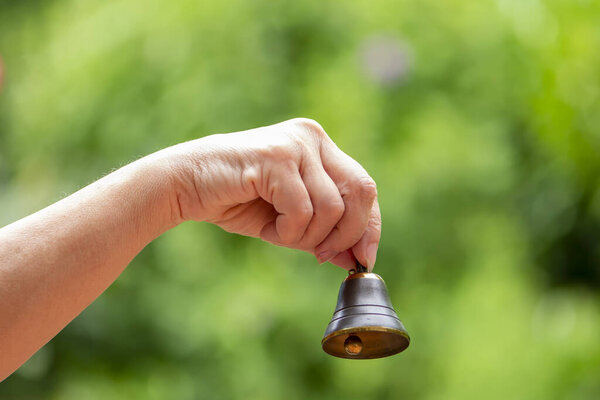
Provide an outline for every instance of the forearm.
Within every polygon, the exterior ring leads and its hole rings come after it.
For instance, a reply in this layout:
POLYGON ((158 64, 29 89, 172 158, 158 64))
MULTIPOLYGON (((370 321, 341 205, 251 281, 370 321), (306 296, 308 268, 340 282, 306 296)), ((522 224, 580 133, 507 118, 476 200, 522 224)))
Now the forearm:
POLYGON ((0 229, 0 334, 0 381, 7 376, 40 347, 55 335, 110 285, 143 247, 160 234, 178 222, 177 196, 173 195, 169 164, 154 155, 116 171, 70 196, 34 214, 0 229))
POLYGON ((353 269, 358 261, 372 270, 381 231, 381 221, 375 182, 358 163, 340 150, 315 120, 295 119, 278 124, 225 135, 216 135, 180 144, 143 158, 111 174, 60 202, 0 230, 0 381, 55 335, 110 285, 143 247, 166 230, 185 220, 209 221, 228 231, 261 238, 274 244, 304 250, 315 255, 320 262, 330 261, 347 269, 353 269))

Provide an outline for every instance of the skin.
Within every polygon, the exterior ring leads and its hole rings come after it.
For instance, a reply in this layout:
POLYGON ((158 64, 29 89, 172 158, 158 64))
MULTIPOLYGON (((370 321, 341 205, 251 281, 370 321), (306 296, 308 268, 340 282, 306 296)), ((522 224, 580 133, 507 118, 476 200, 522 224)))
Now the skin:
POLYGON ((320 263, 328 261, 347 269, 353 268, 357 260, 372 270, 380 237, 381 222, 375 182, 359 164, 339 149, 315 120, 295 119, 278 124, 242 132, 214 135, 170 147, 136 161, 108 175, 55 204, 0 229, 0 381, 7 377, 63 328, 107 288, 146 245, 164 232, 187 220, 211 222, 230 232, 258 238, 277 245, 303 250, 314 254, 320 263))

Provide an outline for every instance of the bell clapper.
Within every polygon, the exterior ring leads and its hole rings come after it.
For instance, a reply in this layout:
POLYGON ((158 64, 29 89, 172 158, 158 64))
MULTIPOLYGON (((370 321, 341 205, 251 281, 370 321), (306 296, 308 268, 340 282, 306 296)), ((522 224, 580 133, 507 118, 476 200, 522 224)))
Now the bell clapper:
POLYGON ((355 335, 351 335, 345 340, 344 344, 344 348, 347 354, 352 355, 357 355, 361 353, 363 349, 363 345, 361 339, 357 336, 355 335))

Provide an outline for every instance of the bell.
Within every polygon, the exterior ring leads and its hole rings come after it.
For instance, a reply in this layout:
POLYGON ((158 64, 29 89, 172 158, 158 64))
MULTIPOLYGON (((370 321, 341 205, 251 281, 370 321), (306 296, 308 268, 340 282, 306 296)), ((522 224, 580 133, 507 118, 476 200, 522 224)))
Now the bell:
POLYGON ((341 283, 336 309, 322 339, 322 347, 325 352, 336 357, 354 359, 371 359, 384 357, 396 354, 404 350, 409 346, 410 338, 402 323, 397 316, 390 301, 385 283, 379 275, 367 272, 364 266, 357 264, 357 270, 351 270, 349 276, 341 283))

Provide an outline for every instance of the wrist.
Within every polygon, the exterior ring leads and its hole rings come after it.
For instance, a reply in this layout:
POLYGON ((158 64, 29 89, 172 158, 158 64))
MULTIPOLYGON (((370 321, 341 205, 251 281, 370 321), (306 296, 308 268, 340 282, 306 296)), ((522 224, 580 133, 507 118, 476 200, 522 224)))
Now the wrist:
POLYGON ((145 174, 151 174, 156 190, 158 207, 163 211, 162 221, 167 230, 189 220, 199 221, 205 219, 204 212, 200 195, 203 184, 202 174, 206 169, 206 153, 210 151, 204 148, 204 138, 202 138, 169 147, 147 156, 140 160, 140 169, 145 174))
POLYGON ((151 240, 168 230, 184 222, 178 200, 178 190, 177 179, 180 174, 177 173, 177 163, 165 154, 158 152, 137 160, 116 172, 123 174, 126 187, 133 199, 137 212, 138 226, 141 232, 149 234, 151 240))

